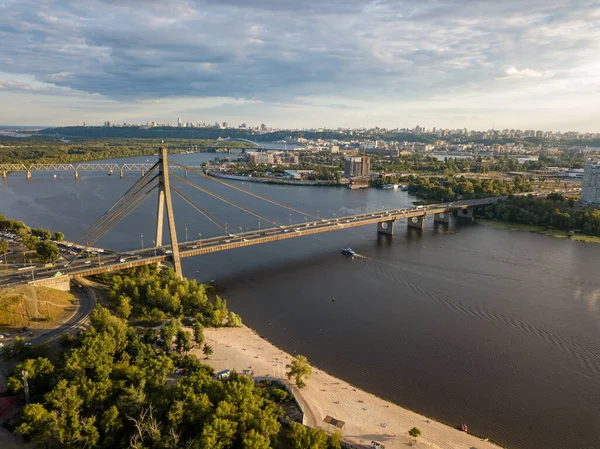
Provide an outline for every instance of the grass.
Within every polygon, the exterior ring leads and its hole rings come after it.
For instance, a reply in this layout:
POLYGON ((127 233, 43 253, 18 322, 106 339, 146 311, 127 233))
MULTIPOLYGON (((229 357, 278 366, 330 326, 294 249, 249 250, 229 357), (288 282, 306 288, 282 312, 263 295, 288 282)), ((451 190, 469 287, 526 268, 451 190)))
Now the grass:
POLYGON ((478 218, 477 223, 490 227, 512 231, 519 231, 532 232, 557 238, 568 239, 575 241, 587 243, 600 243, 600 237, 596 236, 587 235, 579 233, 573 235, 569 235, 569 231, 532 225, 494 220, 478 218))
POLYGON ((44 287, 22 286, 0 290, 0 327, 17 328, 25 326, 34 328, 39 324, 46 322, 52 322, 56 320, 68 311, 73 309, 74 297, 70 293, 44 287))

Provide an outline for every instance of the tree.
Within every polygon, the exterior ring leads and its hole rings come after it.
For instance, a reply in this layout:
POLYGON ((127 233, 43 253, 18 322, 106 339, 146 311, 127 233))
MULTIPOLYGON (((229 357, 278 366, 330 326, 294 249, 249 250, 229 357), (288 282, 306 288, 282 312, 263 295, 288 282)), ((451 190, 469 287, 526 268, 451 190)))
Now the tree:
POLYGON ((35 228, 31 230, 31 234, 34 236, 44 239, 49 240, 52 236, 50 231, 46 229, 40 228, 35 228))
POLYGON ((187 352, 191 349, 190 342, 190 334, 186 331, 179 329, 176 335, 176 347, 178 352, 182 352, 182 350, 186 352, 187 352))
POLYGON ((59 250, 56 244, 48 240, 40 242, 36 244, 35 248, 39 259, 44 262, 53 262, 57 260, 60 256, 59 250))
POLYGON ((204 327, 201 323, 197 322, 196 322, 193 327, 194 335, 194 339, 197 344, 200 345, 204 342, 204 337, 203 330, 204 332, 204 327))
POLYGON ((119 301, 117 306, 116 311, 122 318, 127 319, 130 317, 132 310, 131 301, 129 297, 124 295, 119 296, 119 301))
POLYGON ((0 255, 5 253, 8 249, 9 246, 7 241, 1 240, 0 241, 0 255))
POLYGON ((307 358, 299 354, 292 362, 292 363, 286 366, 289 370, 285 375, 290 379, 294 378, 295 383, 298 388, 302 388, 306 385, 305 381, 312 373, 312 368, 308 362, 307 358))
POLYGON ((212 355, 214 351, 213 350, 212 346, 205 344, 203 349, 203 353, 205 354, 207 359, 212 355))
POLYGON ((30 235, 23 235, 22 238, 23 243, 29 251, 30 250, 35 250, 37 245, 40 243, 40 239, 38 237, 30 235))
POLYGON ((230 311, 228 315, 227 326, 230 327, 239 327, 243 324, 242 323, 241 317, 237 314, 231 311, 230 311))
POLYGON ((62 242, 64 239, 64 235, 62 232, 56 231, 53 236, 53 240, 57 242, 62 242))
POLYGON ((421 434, 421 432, 419 428, 413 427, 408 432, 410 436, 416 440, 421 434))

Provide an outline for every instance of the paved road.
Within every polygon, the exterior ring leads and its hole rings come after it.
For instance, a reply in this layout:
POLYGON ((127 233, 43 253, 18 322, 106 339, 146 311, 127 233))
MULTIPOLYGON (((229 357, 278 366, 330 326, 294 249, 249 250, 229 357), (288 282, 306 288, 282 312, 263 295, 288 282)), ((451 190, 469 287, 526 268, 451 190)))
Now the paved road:
POLYGON ((87 319, 88 316, 94 308, 97 302, 96 295, 92 288, 86 287, 75 288, 74 293, 78 301, 78 307, 74 314, 64 323, 56 328, 46 332, 43 334, 30 340, 32 344, 48 343, 58 338, 65 333, 74 331, 80 327, 87 319))
MULTIPOLYGON (((179 243, 180 254, 182 258, 280 240, 342 229, 410 218, 416 216, 423 216, 486 205, 506 199, 506 197, 496 197, 437 204, 400 209, 380 211, 343 217, 325 218, 287 226, 278 226, 260 230, 248 230, 232 234, 228 228, 225 235, 187 242, 179 243)), ((115 271, 136 266, 165 261, 169 259, 170 247, 166 245, 160 248, 150 248, 123 253, 99 254, 90 259, 80 258, 59 264, 51 268, 33 267, 26 272, 13 270, 6 273, 0 272, 0 285, 12 285, 52 277, 59 271, 63 274, 83 276, 109 271, 115 271)))

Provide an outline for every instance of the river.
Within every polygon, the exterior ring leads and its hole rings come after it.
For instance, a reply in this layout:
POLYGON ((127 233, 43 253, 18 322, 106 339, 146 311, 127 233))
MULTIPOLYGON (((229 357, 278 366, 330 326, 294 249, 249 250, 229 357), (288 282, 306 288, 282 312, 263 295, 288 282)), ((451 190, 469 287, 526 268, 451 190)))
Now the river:
MULTIPOLYGON (((600 281, 598 269, 599 246, 533 234, 494 229, 475 224, 451 224, 449 230, 426 220, 424 231, 409 230, 400 222, 393 237, 377 235, 373 226, 315 235, 183 260, 184 274, 205 281, 216 280, 231 309, 241 314, 246 323, 285 351, 304 354, 315 365, 366 390, 451 425, 468 424, 469 430, 514 449, 598 448, 600 440, 600 281), (361 256, 351 259, 340 255, 340 248, 350 246, 361 256)), ((55 180, 50 173, 35 173, 28 182, 23 173, 13 174, 0 184, 0 212, 29 224, 63 231, 73 241, 139 177, 139 173, 129 173, 124 177, 82 172, 78 181, 69 173, 59 173, 55 180)), ((239 183, 235 184, 322 217, 409 206, 414 199, 403 192, 388 190, 360 190, 239 183)), ((155 201, 150 199, 109 234, 99 244, 121 250, 153 245, 155 201)), ((290 213, 190 173, 189 179, 284 223, 305 221, 303 215, 290 213)), ((229 225, 230 232, 259 227, 258 220, 184 186, 185 193, 229 225)), ((175 210, 179 239, 201 237, 220 234, 218 229, 176 197, 175 210)), ((206 154, 174 155, 173 159, 193 166, 213 156, 206 154)), ((117 162, 145 162, 147 158, 131 158, 117 162)))

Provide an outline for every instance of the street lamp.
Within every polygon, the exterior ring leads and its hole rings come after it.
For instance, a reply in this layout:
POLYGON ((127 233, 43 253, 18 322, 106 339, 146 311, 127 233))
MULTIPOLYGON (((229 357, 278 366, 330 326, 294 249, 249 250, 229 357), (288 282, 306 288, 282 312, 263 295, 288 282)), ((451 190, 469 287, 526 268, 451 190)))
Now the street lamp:
POLYGON ((201 243, 201 241, 202 235, 201 237, 201 232, 198 232, 199 238, 200 239, 198 243, 199 243, 199 246, 201 250, 202 241, 201 243))
POLYGON ((240 243, 242 240, 243 231, 241 225, 239 228, 240 230, 240 243))
POLYGON ((153 239, 152 241, 154 246, 154 257, 156 257, 156 243, 153 239))
POLYGON ((185 240, 187 243, 188 239, 188 229, 186 225, 185 230, 185 236, 186 236, 185 240))
POLYGON ((143 234, 141 234, 141 248, 143 251, 144 247, 143 238, 143 234))
POLYGON ((226 236, 229 235, 228 232, 228 224, 226 223, 224 223, 225 230, 225 234, 226 236))
POLYGON ((261 221, 259 217, 258 219, 258 228, 259 232, 261 228, 261 221))
POLYGON ((290 212, 289 217, 289 223, 291 227, 292 221, 292 215, 290 212))
POLYGON ((101 265, 100 258, 100 252, 97 252, 98 260, 98 267, 102 266, 101 265))
POLYGON ((305 227, 308 227, 307 221, 307 217, 304 217, 305 221, 305 227))

